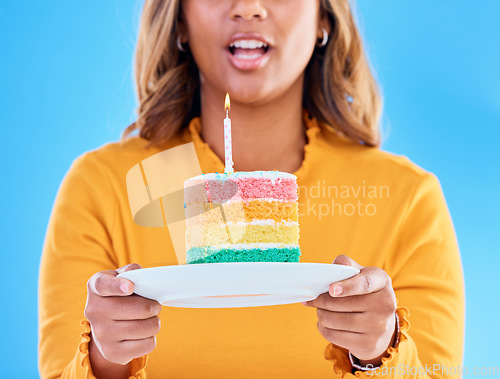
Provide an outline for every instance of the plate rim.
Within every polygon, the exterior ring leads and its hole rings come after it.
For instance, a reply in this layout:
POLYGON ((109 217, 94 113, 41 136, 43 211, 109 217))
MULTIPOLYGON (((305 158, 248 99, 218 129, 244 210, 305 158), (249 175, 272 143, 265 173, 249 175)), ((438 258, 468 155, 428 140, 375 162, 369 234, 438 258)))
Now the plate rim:
MULTIPOLYGON (((260 266, 269 269, 273 267, 307 267, 313 269, 327 270, 333 268, 350 271, 347 277, 339 280, 345 280, 356 275, 361 271, 357 268, 351 266, 329 263, 301 262, 220 262, 216 263, 183 264, 149 267, 120 273, 117 277, 121 277, 133 282, 135 286, 134 293, 154 300, 165 306, 192 308, 225 308, 263 306, 289 304, 315 299, 321 293, 328 291, 328 285, 321 284, 320 291, 317 283, 313 283, 308 290, 298 284, 295 288, 276 285, 269 287, 264 291, 265 284, 257 284, 246 290, 237 289, 233 287, 215 291, 211 286, 202 290, 194 291, 188 288, 181 291, 177 287, 175 291, 167 292, 162 295, 150 296, 150 292, 157 292, 151 285, 147 283, 147 279, 142 282, 134 282, 135 277, 139 272, 142 277, 144 272, 153 272, 174 270, 203 271, 207 268, 214 268, 211 273, 230 270, 235 267, 239 269, 250 267, 256 269, 260 266), (248 295, 256 294, 261 296, 262 301, 259 302, 256 298, 248 295), (219 296, 228 297, 227 301, 219 301, 219 296), (234 299, 241 299, 246 296, 250 299, 245 304, 245 299, 239 301, 234 299), (211 302, 207 297, 218 299, 211 302), (274 296, 276 300, 268 301, 274 296)), ((336 282, 331 280, 330 284, 336 282)))

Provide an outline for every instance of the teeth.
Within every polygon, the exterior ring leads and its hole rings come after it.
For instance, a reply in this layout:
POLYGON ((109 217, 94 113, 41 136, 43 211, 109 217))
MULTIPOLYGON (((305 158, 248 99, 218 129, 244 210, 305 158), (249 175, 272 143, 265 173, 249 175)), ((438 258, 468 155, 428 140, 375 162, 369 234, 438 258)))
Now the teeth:
POLYGON ((243 59, 248 60, 256 59, 262 56, 261 54, 254 54, 250 55, 240 54, 235 54, 234 56, 239 59, 243 59))
POLYGON ((238 40, 231 43, 229 47, 232 48, 252 49, 263 48, 267 48, 268 46, 267 44, 261 41, 257 40, 249 40, 243 39, 245 40, 238 40))

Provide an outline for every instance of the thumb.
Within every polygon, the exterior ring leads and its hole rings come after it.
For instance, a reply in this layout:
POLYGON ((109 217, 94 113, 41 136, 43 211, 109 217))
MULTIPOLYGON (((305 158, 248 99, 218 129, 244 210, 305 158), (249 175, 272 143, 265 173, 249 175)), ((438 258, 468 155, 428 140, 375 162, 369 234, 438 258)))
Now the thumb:
POLYGON ((355 261, 349 257, 345 255, 338 255, 333 262, 333 264, 337 264, 355 267, 355 268, 362 269, 363 267, 355 261))
POLYGON ((124 272, 140 269, 142 269, 142 266, 136 263, 132 263, 127 265, 126 265, 119 268, 115 270, 117 274, 120 274, 124 272))
POLYGON ((134 284, 127 279, 115 277, 120 273, 141 268, 141 266, 137 264, 130 264, 115 270, 109 270, 96 273, 87 283, 88 290, 93 292, 99 296, 105 297, 114 296, 127 296, 132 294, 134 290, 134 284))
MULTIPOLYGON (((134 290, 134 283, 127 279, 123 278, 117 278, 118 283, 119 287, 123 294, 128 295, 132 294, 134 290)), ((119 268, 115 270, 115 271, 117 275, 125 272, 140 269, 142 269, 142 266, 136 263, 132 263, 127 265, 126 265, 119 268)))

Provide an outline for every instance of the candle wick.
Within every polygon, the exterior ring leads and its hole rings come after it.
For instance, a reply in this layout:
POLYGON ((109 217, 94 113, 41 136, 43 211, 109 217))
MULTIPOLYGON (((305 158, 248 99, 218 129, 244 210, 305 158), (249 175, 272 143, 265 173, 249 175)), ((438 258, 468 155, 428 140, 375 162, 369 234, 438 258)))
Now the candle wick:
POLYGON ((230 109, 226 108, 226 118, 228 118, 228 114, 229 110, 230 109))

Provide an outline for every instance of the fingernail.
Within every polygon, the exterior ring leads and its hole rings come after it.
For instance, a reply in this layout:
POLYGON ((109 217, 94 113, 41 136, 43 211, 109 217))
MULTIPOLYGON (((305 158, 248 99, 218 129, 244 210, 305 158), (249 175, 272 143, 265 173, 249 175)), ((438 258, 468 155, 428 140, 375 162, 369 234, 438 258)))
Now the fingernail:
POLYGON ((304 304, 302 305, 307 306, 307 302, 301 302, 301 304, 304 304))
POLYGON ((341 294, 343 290, 341 286, 339 285, 335 285, 333 288, 333 295, 336 296, 340 295, 341 294))
POLYGON ((130 292, 128 284, 129 283, 123 282, 120 285, 120 289, 123 293, 128 294, 130 292))

